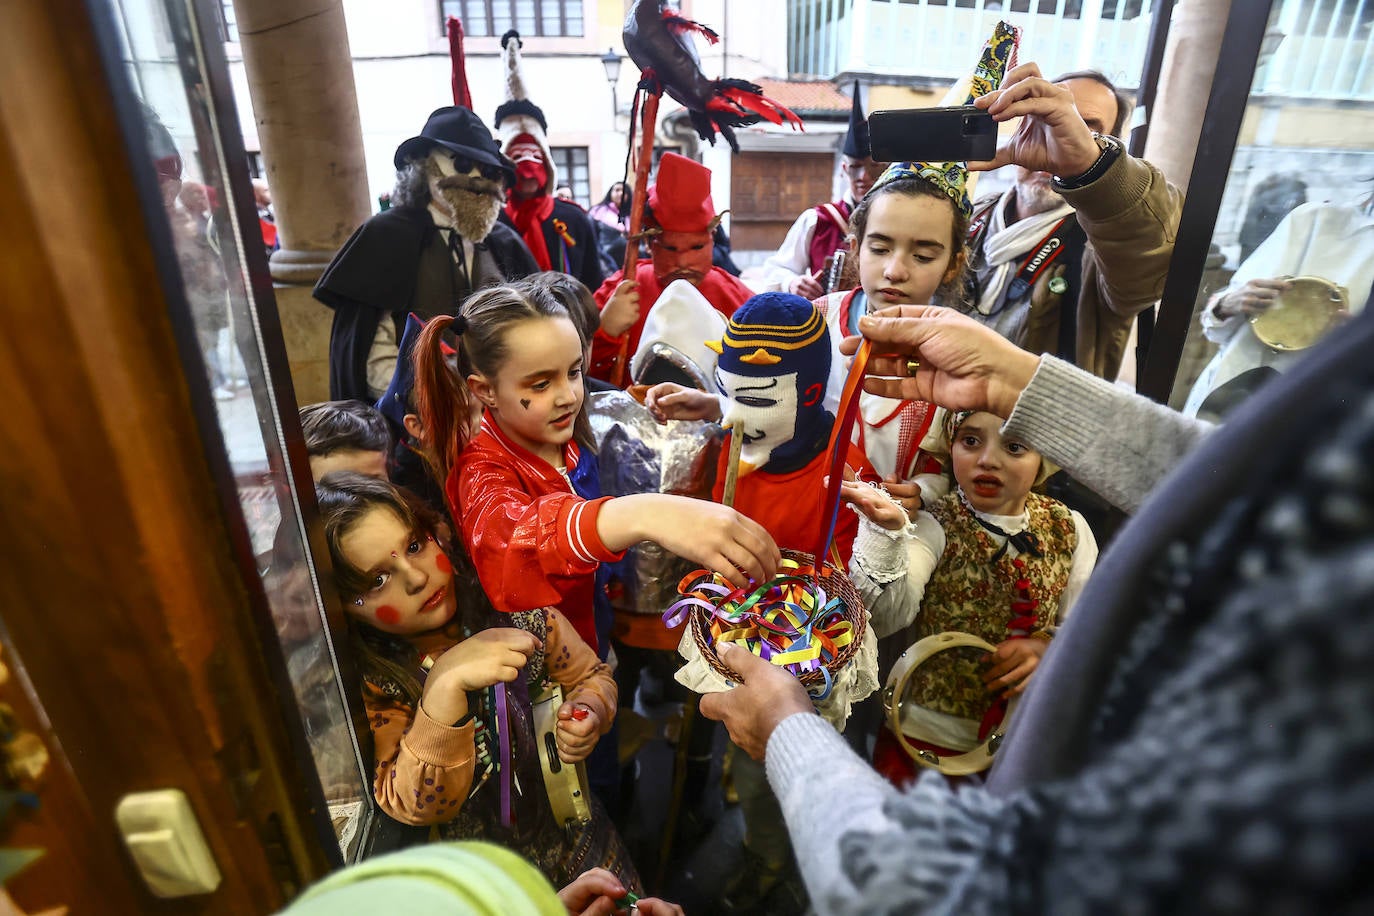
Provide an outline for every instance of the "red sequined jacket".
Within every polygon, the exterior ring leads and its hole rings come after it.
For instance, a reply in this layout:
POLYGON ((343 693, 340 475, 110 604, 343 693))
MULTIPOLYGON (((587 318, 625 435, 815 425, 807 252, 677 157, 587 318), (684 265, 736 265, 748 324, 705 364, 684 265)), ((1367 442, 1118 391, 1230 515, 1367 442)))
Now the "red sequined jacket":
MULTIPOLYGON (((504 435, 492 417, 486 416, 480 433, 466 446, 448 478, 445 489, 449 506, 484 590, 497 611, 509 613, 556 605, 587 644, 596 648, 593 603, 595 573, 599 563, 621 559, 623 552, 611 552, 597 535, 597 517, 606 498, 587 501, 576 495, 563 474, 504 435)), ((583 455, 571 440, 564 448, 564 462, 570 473, 583 455)))

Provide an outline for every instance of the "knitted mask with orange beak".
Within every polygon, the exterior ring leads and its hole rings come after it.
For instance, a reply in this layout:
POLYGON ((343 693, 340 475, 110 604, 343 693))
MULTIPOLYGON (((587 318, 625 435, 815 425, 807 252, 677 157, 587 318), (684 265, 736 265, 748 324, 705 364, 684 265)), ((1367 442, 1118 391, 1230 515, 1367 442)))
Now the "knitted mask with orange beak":
POLYGON ((760 468, 770 473, 785 473, 803 467, 826 448, 835 416, 823 406, 831 359, 831 346, 824 318, 810 301, 792 294, 771 292, 751 297, 734 313, 721 340, 706 343, 719 354, 716 370, 716 386, 723 399, 723 423, 743 438, 740 475, 760 468))

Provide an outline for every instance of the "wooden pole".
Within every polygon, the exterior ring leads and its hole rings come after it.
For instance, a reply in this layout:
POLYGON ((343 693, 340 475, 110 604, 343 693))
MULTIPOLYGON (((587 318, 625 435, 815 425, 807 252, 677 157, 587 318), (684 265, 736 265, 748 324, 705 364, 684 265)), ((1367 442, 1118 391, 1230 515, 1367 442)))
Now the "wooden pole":
MULTIPOLYGON (((699 697, 694 691, 685 703, 674 761, 673 783, 656 870, 656 887, 661 887, 665 879, 667 864, 671 857, 676 830, 682 807, 690 740, 698 715, 699 697)), ((744 435, 740 429, 732 429, 730 449, 721 504, 732 508, 735 497, 744 435)))
MULTIPOLYGON (((634 188, 625 257, 622 274, 622 280, 634 280, 637 272, 639 238, 642 228, 649 173, 652 167, 655 132, 661 89, 656 88, 645 92, 640 125, 640 143, 635 160, 634 188)), ((627 373, 629 336, 628 332, 622 339, 615 365, 612 370, 611 383, 623 389, 627 383, 627 373)))
POLYGON ((728 507, 733 507, 735 496, 744 437, 741 429, 731 429, 731 440, 726 479, 724 484, 722 496, 722 504, 728 507))

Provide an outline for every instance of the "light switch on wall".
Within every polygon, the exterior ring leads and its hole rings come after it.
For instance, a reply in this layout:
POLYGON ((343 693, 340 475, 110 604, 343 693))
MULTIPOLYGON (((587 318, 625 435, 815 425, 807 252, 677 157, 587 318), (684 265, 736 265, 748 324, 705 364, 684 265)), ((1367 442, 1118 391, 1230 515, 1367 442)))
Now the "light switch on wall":
POLYGON ((219 886, 221 876, 185 792, 176 788, 129 794, 122 798, 116 809, 116 820, 125 842, 151 892, 158 897, 173 898, 212 892, 219 886))

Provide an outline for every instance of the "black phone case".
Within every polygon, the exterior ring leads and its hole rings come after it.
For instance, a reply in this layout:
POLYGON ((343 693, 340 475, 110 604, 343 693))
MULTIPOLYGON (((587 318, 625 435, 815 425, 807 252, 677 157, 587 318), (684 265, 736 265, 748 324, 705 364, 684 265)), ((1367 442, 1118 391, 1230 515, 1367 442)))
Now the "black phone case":
POLYGON ((872 111, 869 118, 871 157, 878 162, 913 161, 943 162, 993 159, 997 151, 997 124, 988 113, 972 106, 939 108, 872 111))

